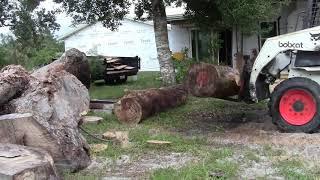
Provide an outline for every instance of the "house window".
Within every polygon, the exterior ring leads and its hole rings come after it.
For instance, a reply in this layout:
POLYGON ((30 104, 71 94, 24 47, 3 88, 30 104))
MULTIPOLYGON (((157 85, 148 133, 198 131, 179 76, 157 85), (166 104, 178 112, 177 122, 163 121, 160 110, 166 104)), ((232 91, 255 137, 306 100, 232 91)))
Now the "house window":
POLYGON ((206 31, 192 30, 191 32, 192 52, 192 56, 195 60, 200 61, 208 62, 212 63, 217 64, 231 65, 232 55, 232 32, 230 31, 223 31, 216 34, 212 31, 206 31), (219 44, 213 44, 211 43, 217 42, 217 40, 219 44), (213 50, 214 46, 216 46, 217 50, 213 50), (217 35, 218 37, 214 36, 217 35), (215 51, 217 52, 212 52, 215 51))
POLYGON ((264 43, 267 39, 278 35, 277 24, 277 22, 275 21, 273 22, 263 22, 260 24, 261 30, 260 36, 260 40, 259 44, 260 48, 262 47, 264 43))
POLYGON ((192 45, 192 57, 198 61, 202 61, 210 59, 211 57, 210 52, 209 54, 210 33, 204 32, 197 30, 193 30, 191 31, 192 45))

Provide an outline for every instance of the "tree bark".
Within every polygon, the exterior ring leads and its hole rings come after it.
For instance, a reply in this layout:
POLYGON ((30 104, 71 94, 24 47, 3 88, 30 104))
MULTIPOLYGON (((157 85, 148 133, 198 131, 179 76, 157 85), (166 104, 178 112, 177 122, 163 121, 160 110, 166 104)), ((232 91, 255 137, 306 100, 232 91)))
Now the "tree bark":
POLYGON ((0 71, 0 106, 6 103, 14 97, 19 95, 20 94, 27 88, 29 80, 28 76, 30 76, 28 72, 24 70, 22 66, 10 65, 11 66, 7 66, 0 71))
POLYGON ((33 148, 24 146, 9 144, 0 144, 0 179, 25 180, 29 179, 44 180, 58 180, 60 179, 53 163, 52 157, 48 153, 43 150, 37 148, 33 148))
POLYGON ((59 60, 47 66, 40 68, 30 75, 20 67, 19 71, 13 71, 12 75, 8 76, 9 72, 5 69, 14 69, 6 66, 0 75, 7 78, 0 80, 5 86, 0 86, 0 93, 7 95, 2 108, 6 110, 0 113, 32 113, 32 117, 24 118, 14 115, 7 117, 0 117, 0 142, 7 142, 42 148, 50 153, 56 163, 73 171, 82 169, 88 166, 90 162, 89 147, 86 141, 78 129, 82 114, 89 111, 89 105, 90 99, 88 90, 79 80, 76 76, 82 73, 81 68, 83 63, 84 53, 77 50, 67 51, 59 60), (26 86, 22 85, 24 82, 28 82, 26 86), (23 71, 24 76, 20 75, 23 71))
POLYGON ((152 0, 152 8, 154 27, 156 45, 157 49, 158 57, 162 79, 163 83, 166 85, 172 85, 176 83, 175 72, 173 63, 171 59, 171 52, 169 48, 168 32, 167 27, 167 19, 166 15, 164 2, 161 0, 152 0))
POLYGON ((91 73, 89 63, 85 53, 82 52, 74 48, 67 51, 57 60, 50 64, 39 69, 34 72, 33 71, 33 76, 37 76, 39 78, 45 79, 47 75, 48 77, 49 70, 52 71, 52 70, 59 71, 62 69, 72 74, 77 77, 77 79, 89 89, 90 88, 91 78, 91 73))
POLYGON ((175 86, 157 89, 150 89, 138 91, 134 91, 130 92, 119 100, 115 105, 114 112, 120 122, 127 124, 137 124, 142 120, 154 114, 183 104, 186 102, 188 94, 183 85, 175 86))
POLYGON ((218 66, 210 64, 202 63, 200 64, 195 64, 191 66, 189 70, 187 75, 186 86, 191 94, 195 96, 202 97, 211 97, 222 98, 230 96, 238 95, 240 88, 240 74, 237 70, 227 66, 218 66))

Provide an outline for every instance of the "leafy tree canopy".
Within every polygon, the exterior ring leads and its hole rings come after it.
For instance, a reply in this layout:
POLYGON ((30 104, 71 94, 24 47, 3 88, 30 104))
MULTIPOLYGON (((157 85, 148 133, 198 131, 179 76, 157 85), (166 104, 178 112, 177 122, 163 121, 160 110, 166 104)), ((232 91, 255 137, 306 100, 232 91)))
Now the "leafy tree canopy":
POLYGON ((205 28, 209 28, 218 30, 225 29, 230 29, 234 26, 237 26, 242 32, 247 33, 251 33, 255 31, 259 30, 260 26, 259 26, 258 22, 267 21, 279 14, 281 7, 289 3, 291 0, 196 0, 184 0, 187 6, 186 10, 186 15, 194 20, 200 27, 205 28))
POLYGON ((55 54, 63 49, 60 43, 59 43, 52 37, 52 32, 58 29, 59 25, 56 23, 55 10, 49 11, 39 8, 40 3, 46 0, 0 0, 0 27, 8 26, 14 35, 14 37, 3 36, 0 45, 0 64, 21 64, 29 68, 48 62, 55 54))

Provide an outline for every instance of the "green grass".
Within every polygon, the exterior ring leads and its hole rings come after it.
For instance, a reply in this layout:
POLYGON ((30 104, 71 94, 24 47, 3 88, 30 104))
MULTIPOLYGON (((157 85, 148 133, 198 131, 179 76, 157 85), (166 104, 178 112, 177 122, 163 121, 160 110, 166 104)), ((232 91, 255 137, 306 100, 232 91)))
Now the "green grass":
POLYGON ((212 151, 209 151, 203 156, 201 161, 197 163, 193 163, 179 169, 168 168, 166 169, 160 169, 155 171, 151 174, 150 179, 157 180, 165 180, 169 179, 182 180, 205 179, 228 179, 233 178, 236 176, 238 169, 238 164, 230 161, 226 161, 225 158, 231 157, 233 153, 231 149, 227 148, 224 148, 212 151), (220 176, 215 176, 218 175, 220 176))
POLYGON ((311 175, 311 172, 310 172, 305 168, 303 163, 301 160, 293 159, 286 159, 288 160, 283 160, 276 163, 275 164, 275 165, 279 170, 280 175, 284 176, 287 179, 293 180, 297 179, 302 180, 308 180, 317 179, 311 175))
POLYGON ((129 80, 132 79, 129 77, 127 82, 123 84, 119 85, 104 85, 104 83, 101 84, 103 85, 96 85, 94 83, 90 89, 90 95, 92 99, 116 99, 122 97, 124 94, 124 90, 136 90, 150 88, 159 87, 161 86, 161 82, 159 79, 160 75, 159 72, 139 72, 137 76, 138 77, 138 81, 133 81, 129 80))
MULTIPOLYGON (((186 104, 155 115, 145 120, 138 125, 130 126, 119 123, 114 115, 94 114, 104 118, 103 122, 98 125, 89 124, 82 127, 93 134, 100 135, 110 130, 121 131, 128 131, 131 145, 127 148, 122 148, 118 145, 110 142, 107 149, 101 152, 95 153, 92 155, 116 159, 122 155, 129 155, 131 160, 149 153, 163 153, 178 152, 187 153, 198 159, 178 169, 169 168, 156 170, 149 174, 151 179, 159 180, 174 179, 217 179, 217 177, 211 177, 210 174, 218 174, 222 176, 218 179, 231 179, 236 177, 238 172, 239 166, 235 161, 226 160, 233 155, 234 147, 214 147, 208 144, 206 136, 199 134, 186 135, 187 131, 193 129, 200 119, 201 113, 210 113, 217 114, 225 118, 232 116, 241 118, 241 114, 248 113, 254 109, 266 108, 266 102, 250 105, 242 103, 230 102, 212 98, 202 98, 190 97, 186 104), (156 140, 171 141, 170 145, 157 146, 148 144, 147 140, 156 140)), ((108 86, 105 85, 101 86, 93 85, 89 92, 92 99, 117 99, 124 95, 124 89, 133 90, 160 87, 159 73, 155 72, 140 72, 137 81, 130 81, 122 85, 108 86)), ((274 166, 279 170, 279 174, 283 176, 287 179, 310 179, 306 170, 299 162, 287 160, 275 163, 274 166)), ((271 146, 265 145, 262 154, 269 157, 281 156, 285 153, 280 150, 275 150, 271 146)), ((259 163, 260 159, 257 151, 244 150, 243 153, 246 159, 259 163)), ((90 174, 67 174, 65 179, 95 179, 96 176, 90 174)), ((212 132, 225 130, 217 123, 213 122, 210 126, 212 132)), ((86 135, 89 144, 98 143, 103 143, 86 135)))

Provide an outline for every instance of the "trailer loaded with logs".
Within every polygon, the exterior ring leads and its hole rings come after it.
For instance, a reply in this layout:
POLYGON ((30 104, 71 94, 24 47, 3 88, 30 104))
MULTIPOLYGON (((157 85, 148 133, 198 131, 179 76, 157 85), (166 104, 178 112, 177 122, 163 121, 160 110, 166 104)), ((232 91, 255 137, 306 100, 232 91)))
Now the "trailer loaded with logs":
POLYGON ((133 57, 104 57, 104 63, 105 67, 104 74, 104 79, 106 84, 117 84, 126 82, 129 75, 130 76, 137 75, 138 72, 140 68, 140 58, 137 56, 133 57))

